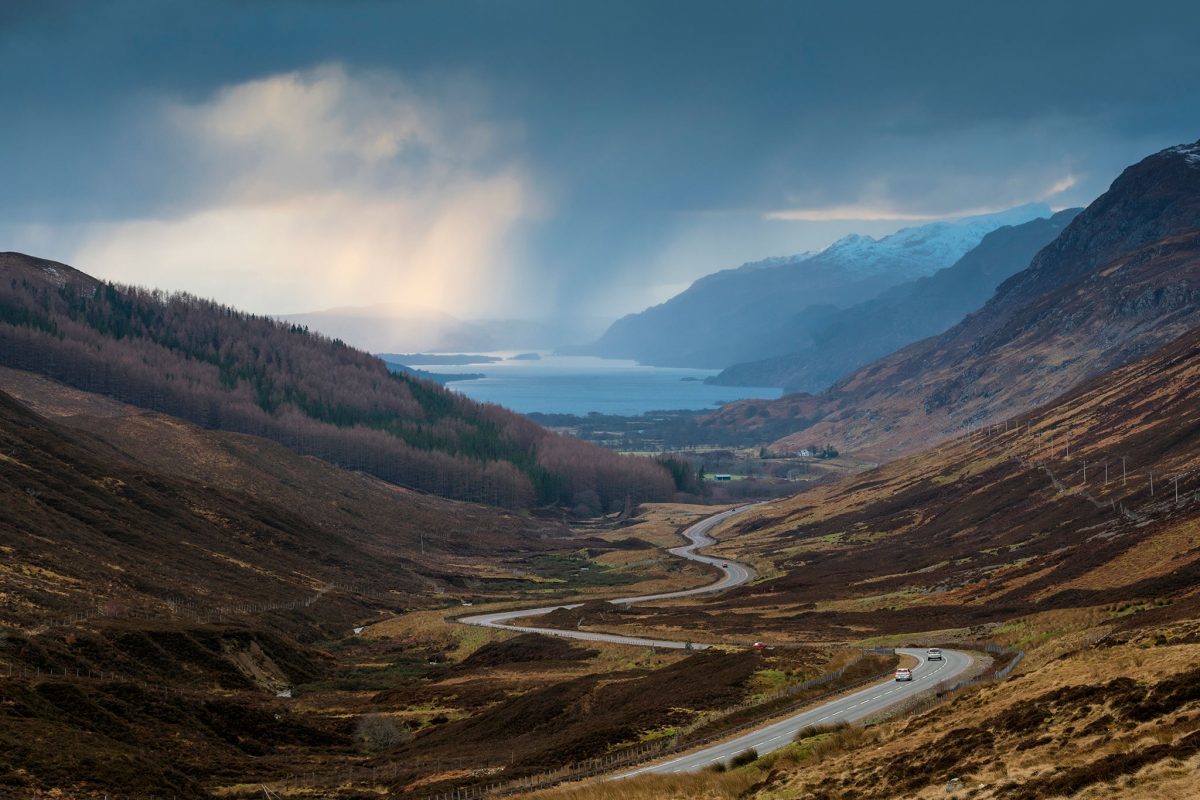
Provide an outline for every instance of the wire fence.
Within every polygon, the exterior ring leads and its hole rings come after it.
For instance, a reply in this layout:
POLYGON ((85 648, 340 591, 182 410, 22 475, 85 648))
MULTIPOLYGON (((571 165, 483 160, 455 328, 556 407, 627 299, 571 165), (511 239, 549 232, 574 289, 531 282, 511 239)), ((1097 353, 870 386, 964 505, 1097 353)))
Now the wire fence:
POLYGON ((1200 496, 1200 471, 1187 468, 1178 458, 1168 462, 1144 462, 1129 453, 1106 447, 1079 447, 1084 440, 1084 434, 1047 423, 1011 419, 979 427, 970 426, 957 439, 970 445, 1006 452, 1024 468, 1042 470, 1059 495, 1077 495, 1099 510, 1108 510, 1118 517, 1137 523, 1144 522, 1152 515, 1193 504, 1200 496), (1072 441, 1077 445, 1072 453, 1072 441))
POLYGON ((9 664, 0 668, 0 678, 11 680, 32 681, 37 682, 51 680, 84 681, 94 683, 118 683, 135 686, 149 692, 172 696, 181 696, 195 693, 194 691, 178 686, 151 682, 135 677, 109 670, 29 667, 9 664))

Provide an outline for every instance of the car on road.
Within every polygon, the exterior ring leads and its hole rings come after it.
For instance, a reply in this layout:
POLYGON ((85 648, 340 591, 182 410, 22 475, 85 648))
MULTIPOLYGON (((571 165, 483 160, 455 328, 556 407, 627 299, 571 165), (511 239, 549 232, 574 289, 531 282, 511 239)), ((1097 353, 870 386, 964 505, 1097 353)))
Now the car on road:
POLYGON ((943 656, 942 651, 938 648, 928 648, 926 655, 927 660, 933 661, 935 660, 939 661, 943 660, 943 656))
POLYGON ((728 568, 730 564, 723 562, 721 565, 722 568, 728 568))
POLYGON ((755 642, 752 646, 753 649, 759 650, 763 650, 768 648, 768 644, 761 642, 755 642))
POLYGON ((913 678, 911 669, 905 668, 898 668, 895 673, 895 681, 912 681, 913 678))

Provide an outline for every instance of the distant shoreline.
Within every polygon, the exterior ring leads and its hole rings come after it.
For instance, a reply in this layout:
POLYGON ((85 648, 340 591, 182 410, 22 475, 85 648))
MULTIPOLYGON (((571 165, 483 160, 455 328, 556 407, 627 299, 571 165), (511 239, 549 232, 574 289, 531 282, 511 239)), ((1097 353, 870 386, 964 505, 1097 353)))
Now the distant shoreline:
POLYGON ((389 363, 407 366, 441 365, 452 366, 498 363, 505 360, 501 357, 479 354, 444 354, 444 355, 424 353, 398 354, 392 353, 377 353, 377 357, 389 363))
POLYGON ((390 371, 397 374, 402 374, 426 380, 443 385, 454 382, 477 380, 487 377, 484 373, 438 373, 414 368, 394 362, 385 361, 390 371))

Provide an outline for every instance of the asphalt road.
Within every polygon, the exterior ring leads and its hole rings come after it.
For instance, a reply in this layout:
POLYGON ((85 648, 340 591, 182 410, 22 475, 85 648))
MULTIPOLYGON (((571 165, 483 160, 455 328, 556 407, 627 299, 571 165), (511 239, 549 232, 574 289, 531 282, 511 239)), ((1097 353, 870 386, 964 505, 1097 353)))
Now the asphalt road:
MULTIPOLYGON (((724 574, 717 582, 700 587, 686 590, 616 599, 610 602, 621 604, 629 604, 719 592, 749 581, 756 573, 748 566, 740 563, 698 554, 694 550, 716 543, 708 532, 729 518, 750 508, 745 506, 716 514, 693 525, 683 532, 689 544, 670 549, 670 553, 686 559, 713 565, 724 574)), ((458 621, 465 624, 544 634, 568 638, 643 646, 680 649, 690 646, 694 649, 706 649, 708 645, 687 643, 683 641, 661 640, 609 634, 515 625, 510 622, 522 618, 546 614, 559 608, 576 608, 583 603, 574 603, 461 617, 458 621)))
POLYGON ((972 665, 971 657, 959 651, 943 650, 944 661, 926 661, 925 650, 901 649, 896 652, 914 656, 921 662, 913 669, 913 681, 875 684, 819 706, 711 746, 612 776, 616 779, 651 773, 695 772, 753 747, 761 756, 791 742, 798 731, 808 727, 863 720, 932 687, 942 681, 958 676, 972 665))
MULTIPOLYGON (((612 776, 616 779, 650 773, 693 772, 752 748, 762 755, 790 743, 798 731, 806 727, 858 721, 867 718, 932 687, 941 681, 957 677, 972 665, 972 657, 959 651, 943 650, 944 661, 927 662, 924 650, 902 649, 896 652, 909 654, 918 660, 911 682, 891 682, 873 685, 736 737, 699 750, 612 776)), ((673 555, 713 565, 724 574, 717 582, 693 589, 616 599, 610 602, 628 604, 720 592, 749 581, 755 574, 746 564, 696 554, 696 549, 715 543, 708 531, 751 506, 746 506, 717 514, 693 525, 683 533, 690 543, 670 550, 673 555)), ((661 640, 575 630, 564 630, 511 624, 514 620, 545 614, 559 608, 574 608, 583 604, 576 603, 475 615, 458 619, 465 624, 544 634, 567 638, 653 647, 706 649, 709 645, 681 641, 661 640)))

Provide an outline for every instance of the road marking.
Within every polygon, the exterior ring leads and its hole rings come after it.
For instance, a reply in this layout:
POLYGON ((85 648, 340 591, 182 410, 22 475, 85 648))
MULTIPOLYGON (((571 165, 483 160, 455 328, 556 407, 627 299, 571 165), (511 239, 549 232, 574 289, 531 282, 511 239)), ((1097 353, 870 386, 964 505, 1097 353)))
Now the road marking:
MULTIPOLYGON (((706 763, 716 763, 745 748, 762 746, 794 735, 803 728, 826 721, 898 692, 913 693, 916 682, 931 678, 949 664, 944 659, 938 667, 906 684, 899 684, 868 699, 862 699, 860 694, 854 693, 826 705, 800 712, 792 717, 698 752, 609 777, 624 778, 651 772, 683 772, 689 770, 688 764, 702 765, 712 751, 725 751, 706 763), (811 723, 806 722, 810 715, 832 704, 843 704, 839 708, 811 723), (851 705, 844 704, 852 700, 859 700, 851 705), (767 734, 775 734, 767 738, 761 738, 767 734)), ((713 584, 688 590, 615 599, 610 602, 624 605, 712 593, 743 584, 750 578, 751 571, 742 564, 700 555, 694 552, 698 548, 716 543, 707 532, 731 516, 744 511, 746 507, 723 512, 696 523, 684 533, 691 543, 668 550, 673 555, 719 567, 725 576, 713 584)), ((581 602, 542 608, 503 612, 460 618, 460 623, 560 636, 567 638, 623 643, 641 646, 683 648, 687 643, 665 640, 654 640, 610 634, 570 631, 504 624, 524 617, 548 613, 559 608, 578 608, 581 602)), ((928 660, 916 655, 918 663, 913 671, 920 670, 928 664, 928 660)), ((879 687, 866 687, 861 692, 877 691, 879 687)), ((695 649, 706 649, 708 645, 694 644, 695 649)))

